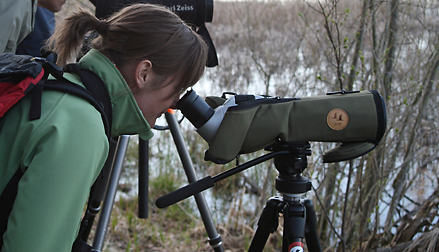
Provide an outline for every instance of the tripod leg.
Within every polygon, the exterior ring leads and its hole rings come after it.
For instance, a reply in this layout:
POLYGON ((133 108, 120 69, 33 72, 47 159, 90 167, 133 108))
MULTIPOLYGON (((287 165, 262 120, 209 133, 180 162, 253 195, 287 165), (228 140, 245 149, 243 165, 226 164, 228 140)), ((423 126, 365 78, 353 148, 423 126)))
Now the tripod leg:
POLYGON ((307 243, 308 251, 311 252, 321 252, 322 250, 321 246, 317 232, 317 220, 316 216, 315 209, 311 200, 307 199, 303 202, 306 208, 306 227, 305 236, 307 243))
MULTIPOLYGON (((175 143, 187 177, 190 183, 196 182, 198 179, 196 175, 194 167, 180 130, 178 126, 178 122, 174 114, 167 112, 166 111, 165 116, 168 124, 175 143)), ((223 250, 221 237, 218 232, 215 226, 205 199, 203 193, 196 193, 194 197, 202 219, 204 225, 209 238, 209 243, 215 252, 222 252, 223 250)))
POLYGON ((92 187, 89 198, 86 211, 82 220, 78 236, 76 240, 72 249, 72 252, 81 251, 86 251, 91 247, 87 243, 89 236, 91 230, 96 216, 99 212, 101 208, 101 204, 104 199, 105 193, 109 180, 117 144, 116 140, 110 139, 110 143, 109 154, 107 160, 104 165, 101 172, 96 181, 92 187))
POLYGON ((260 218, 258 222, 258 226, 249 249, 248 251, 251 252, 261 251, 262 252, 270 233, 273 233, 277 229, 279 221, 279 210, 282 205, 282 199, 279 197, 271 197, 267 202, 264 208, 260 218))
POLYGON ((138 170, 138 217, 144 219, 148 218, 148 208, 149 206, 148 201, 149 173, 149 165, 148 161, 149 157, 149 140, 143 140, 139 138, 139 156, 138 161, 139 159, 138 170))
POLYGON ((93 252, 102 251, 109 221, 110 221, 111 213, 114 202, 115 197, 120 176, 122 170, 123 162, 128 144, 129 140, 129 135, 123 135, 119 137, 111 174, 110 179, 102 209, 100 217, 97 225, 96 232, 93 242, 93 252))
POLYGON ((304 205, 299 201, 288 201, 285 205, 283 209, 284 221, 284 230, 283 245, 282 252, 288 252, 292 251, 295 252, 303 252, 303 242, 302 242, 305 237, 306 217, 306 210, 304 205))

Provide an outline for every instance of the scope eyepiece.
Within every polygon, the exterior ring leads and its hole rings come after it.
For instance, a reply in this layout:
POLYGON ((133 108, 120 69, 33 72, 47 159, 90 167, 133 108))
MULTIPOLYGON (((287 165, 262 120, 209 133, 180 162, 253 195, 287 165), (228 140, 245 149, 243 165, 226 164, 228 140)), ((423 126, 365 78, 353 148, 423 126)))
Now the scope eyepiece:
POLYGON ((184 116, 188 118, 188 119, 197 129, 201 127, 211 118, 215 111, 202 99, 198 96, 194 90, 190 90, 177 102, 176 107, 181 110, 184 116))
POLYGON ((228 108, 236 105, 234 97, 227 100, 223 105, 219 106, 214 109, 201 98, 198 96, 194 90, 190 90, 177 102, 176 106, 189 121, 197 128, 197 132, 209 143, 213 141, 214 138, 228 108))

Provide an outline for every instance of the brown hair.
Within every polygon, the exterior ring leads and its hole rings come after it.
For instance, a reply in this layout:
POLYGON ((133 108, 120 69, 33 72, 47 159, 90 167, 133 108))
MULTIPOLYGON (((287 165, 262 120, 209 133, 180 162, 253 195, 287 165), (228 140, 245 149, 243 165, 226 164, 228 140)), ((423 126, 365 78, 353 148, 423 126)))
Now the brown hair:
POLYGON ((107 55, 119 68, 128 63, 137 63, 146 59, 150 60, 156 73, 163 76, 177 73, 181 78, 181 87, 175 92, 180 92, 196 83, 203 74, 207 58, 207 47, 202 38, 197 34, 175 14, 164 7, 148 4, 135 4, 125 7, 105 20, 100 20, 90 13, 82 10, 65 19, 55 30, 47 45, 51 50, 58 54, 58 65, 63 66, 72 59, 76 57, 83 43, 85 35, 90 31, 96 31, 99 35, 93 42, 92 47, 107 55))

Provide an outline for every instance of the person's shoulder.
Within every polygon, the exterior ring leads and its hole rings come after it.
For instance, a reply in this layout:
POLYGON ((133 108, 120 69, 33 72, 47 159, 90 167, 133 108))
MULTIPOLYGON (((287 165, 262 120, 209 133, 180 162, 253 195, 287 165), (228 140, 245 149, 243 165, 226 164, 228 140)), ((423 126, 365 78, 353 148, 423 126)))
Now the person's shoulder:
POLYGON ((42 105, 42 111, 51 122, 64 127, 76 127, 85 129, 91 133, 105 133, 103 120, 100 112, 87 100, 73 94, 56 91, 47 91, 43 97, 44 101, 42 105))

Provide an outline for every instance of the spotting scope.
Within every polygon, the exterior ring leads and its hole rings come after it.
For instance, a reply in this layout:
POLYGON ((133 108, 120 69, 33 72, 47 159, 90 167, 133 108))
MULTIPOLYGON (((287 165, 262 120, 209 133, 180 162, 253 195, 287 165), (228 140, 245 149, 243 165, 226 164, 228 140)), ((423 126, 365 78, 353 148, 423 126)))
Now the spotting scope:
POLYGON ((277 141, 290 142, 330 142, 341 143, 337 147, 326 152, 323 157, 323 162, 329 163, 349 160, 368 153, 376 147, 383 136, 386 128, 386 108, 384 100, 377 91, 339 91, 311 97, 289 98, 272 97, 253 95, 240 95, 232 93, 226 93, 219 97, 209 96, 204 100, 198 96, 194 90, 190 90, 177 102, 177 107, 188 120, 197 128, 197 132, 208 142, 209 148, 205 154, 205 159, 220 164, 228 163, 239 155, 253 152, 270 146, 277 141))

